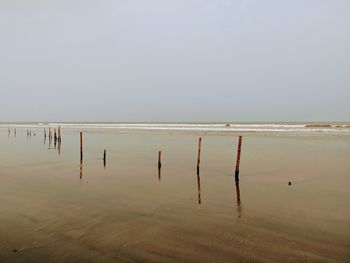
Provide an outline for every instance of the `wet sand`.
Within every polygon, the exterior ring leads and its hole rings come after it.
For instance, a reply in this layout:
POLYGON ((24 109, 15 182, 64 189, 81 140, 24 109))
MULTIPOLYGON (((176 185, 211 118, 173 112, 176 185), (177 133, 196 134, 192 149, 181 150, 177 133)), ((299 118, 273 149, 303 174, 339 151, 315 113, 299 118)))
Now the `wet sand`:
POLYGON ((57 149, 48 149, 48 139, 44 145, 42 133, 27 139, 24 129, 17 129, 17 137, 7 136, 7 130, 0 130, 0 262, 350 262, 350 256, 350 136, 288 136, 243 134, 240 180, 240 185, 235 185, 234 170, 238 135, 202 135, 202 151, 200 175, 196 175, 197 146, 198 135, 190 134, 140 133, 84 132, 84 160, 81 172, 79 162, 79 132, 62 132, 62 143, 59 155, 57 149), (162 166, 160 174, 157 167, 157 151, 162 149, 162 166), (107 148, 107 160, 104 168, 102 157, 107 148))

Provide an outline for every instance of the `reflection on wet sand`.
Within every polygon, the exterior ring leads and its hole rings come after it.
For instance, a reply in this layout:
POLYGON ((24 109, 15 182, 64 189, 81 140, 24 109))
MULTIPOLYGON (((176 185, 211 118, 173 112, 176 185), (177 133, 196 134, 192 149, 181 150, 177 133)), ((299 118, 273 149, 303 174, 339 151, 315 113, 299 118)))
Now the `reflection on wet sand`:
MULTIPOLYGON (((29 143, 13 145, 13 128, 8 139, 5 130, 0 138, 2 152, 0 167, 2 181, 0 188, 4 208, 0 214, 0 236, 9 242, 0 242, 0 261, 7 262, 21 261, 26 262, 39 261, 46 262, 62 260, 62 252, 56 247, 64 247, 65 261, 95 262, 102 261, 116 262, 122 256, 125 261, 136 262, 142 261, 229 262, 233 259, 249 263, 253 258, 263 262, 287 261, 291 258, 298 262, 309 256, 310 262, 321 261, 348 262, 344 255, 348 250, 347 235, 349 212, 344 205, 349 196, 348 186, 349 179, 344 168, 348 168, 349 139, 330 139, 322 140, 309 139, 253 137, 254 143, 247 145, 251 156, 244 165, 244 175, 262 175, 246 177, 241 182, 244 196, 241 197, 239 180, 233 185, 232 167, 231 158, 223 158, 224 152, 229 156, 232 151, 229 137, 210 136, 206 141, 206 151, 202 152, 206 166, 204 171, 209 171, 201 182, 200 173, 193 165, 193 135, 122 134, 102 133, 89 133, 85 160, 88 172, 83 179, 83 149, 78 153, 78 132, 67 133, 67 142, 60 158, 55 154, 47 154, 46 139, 41 137, 29 143), (166 166, 166 180, 161 183, 162 170, 155 171, 155 156, 150 156, 155 150, 155 145, 167 145, 167 159, 174 163, 166 166), (110 149, 118 155, 125 155, 116 162, 112 153, 108 169, 101 175, 101 141, 108 141, 110 149), (281 185, 281 180, 288 182, 293 174, 279 172, 294 170, 294 162, 300 162, 304 172, 292 179, 297 182, 293 188, 281 185), (310 162, 310 148, 319 154, 311 160, 333 160, 329 163, 314 167, 314 162, 310 162), (205 203, 201 204, 201 184, 204 183, 205 203), (76 159, 79 159, 79 181, 76 177, 76 159), (17 159, 19 148, 22 153, 23 159, 17 159), (333 169, 335 178, 326 177, 333 169), (286 200, 289 213, 280 213, 286 209, 286 200), (266 156, 258 151, 269 151, 266 156), (31 244, 32 240, 38 240, 38 244, 31 244), (138 165, 130 167, 136 160, 138 165), (41 147, 34 147, 36 142, 41 147)), ((57 151, 60 155, 62 145, 57 138, 57 151)), ((25 129, 18 131, 21 136, 25 142, 25 129)), ((49 135, 50 147, 54 137, 49 135)), ((105 169, 106 161, 102 160, 105 169)), ((30 141, 29 129, 27 135, 30 141)))
POLYGON ((57 150, 58 148, 58 153, 60 156, 61 148, 61 143, 62 142, 58 141, 57 150))
POLYGON ((236 181, 235 183, 236 191, 236 195, 237 207, 238 217, 241 218, 242 214, 241 200, 240 193, 239 181, 236 181))
POLYGON ((80 179, 82 179, 83 175, 83 161, 84 160, 80 159, 80 177, 79 175, 80 179))
POLYGON ((198 195, 198 204, 201 204, 201 192, 200 177, 200 172, 198 168, 197 169, 197 179, 198 195))
POLYGON ((161 181, 161 167, 158 167, 158 180, 161 181))

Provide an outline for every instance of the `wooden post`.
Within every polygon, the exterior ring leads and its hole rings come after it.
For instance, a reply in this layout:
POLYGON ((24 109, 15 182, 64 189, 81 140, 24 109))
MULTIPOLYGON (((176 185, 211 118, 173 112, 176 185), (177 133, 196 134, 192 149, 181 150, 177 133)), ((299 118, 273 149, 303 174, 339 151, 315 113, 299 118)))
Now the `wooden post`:
POLYGON ((59 125, 58 130, 58 142, 61 143, 61 130, 59 125))
POLYGON ((197 166, 197 173, 199 170, 200 166, 200 162, 201 148, 201 138, 200 136, 198 143, 198 151, 197 166))
POLYGON ((81 163, 83 159, 83 135, 81 131, 80 133, 80 159, 81 163))
POLYGON ((81 131, 80 133, 80 179, 82 179, 83 173, 83 135, 81 131))
POLYGON ((201 204, 201 189, 200 180, 200 176, 199 169, 197 169, 197 184, 198 190, 197 188, 198 192, 198 204, 201 204))
POLYGON ((104 149, 103 158, 104 169, 105 167, 106 169, 106 149, 104 149))
POLYGON ((235 174, 235 181, 239 182, 239 172, 240 162, 241 152, 242 136, 239 136, 238 144, 237 157, 236 163, 235 174))
POLYGON ((51 148, 52 138, 52 134, 51 127, 49 127, 49 148, 51 148))
POLYGON ((158 151, 158 168, 161 168, 161 151, 158 151))

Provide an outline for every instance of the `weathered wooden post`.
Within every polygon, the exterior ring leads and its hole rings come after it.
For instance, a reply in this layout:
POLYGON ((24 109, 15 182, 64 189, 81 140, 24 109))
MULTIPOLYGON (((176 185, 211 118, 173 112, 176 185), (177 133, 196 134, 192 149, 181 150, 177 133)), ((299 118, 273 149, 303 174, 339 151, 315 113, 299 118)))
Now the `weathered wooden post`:
POLYGON ((104 149, 103 158, 104 169, 105 167, 106 169, 106 149, 104 149))
POLYGON ((83 135, 81 131, 80 133, 80 179, 82 179, 83 173, 83 135))
POLYGON ((235 174, 235 181, 239 182, 239 170, 240 164, 241 150, 242 140, 242 136, 239 136, 238 144, 237 157, 236 163, 235 174))
POLYGON ((52 134, 50 126, 49 128, 49 148, 51 148, 52 138, 52 134))
POLYGON ((201 148, 201 138, 200 136, 198 143, 198 150, 197 165, 197 173, 199 170, 200 166, 200 162, 201 148))
POLYGON ((61 130, 59 125, 58 130, 58 142, 61 143, 61 130))
POLYGON ((158 168, 161 168, 161 151, 158 151, 158 168))
POLYGON ((200 176, 199 169, 197 169, 197 179, 198 195, 198 204, 201 204, 201 189, 200 180, 200 176))
POLYGON ((82 162, 83 158, 83 135, 81 131, 80 133, 80 159, 82 162))
POLYGON ((56 128, 54 128, 54 148, 56 148, 57 141, 57 137, 56 128))

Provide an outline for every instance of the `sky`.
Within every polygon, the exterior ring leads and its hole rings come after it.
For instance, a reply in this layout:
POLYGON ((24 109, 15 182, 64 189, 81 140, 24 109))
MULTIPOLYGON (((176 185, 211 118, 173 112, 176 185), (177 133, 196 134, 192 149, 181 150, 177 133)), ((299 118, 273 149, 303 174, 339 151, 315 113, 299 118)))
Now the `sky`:
POLYGON ((187 121, 350 121, 350 1, 334 0, 255 0, 106 0, 100 1, 80 0, 0 0, 0 121, 139 121, 144 122, 187 121))

